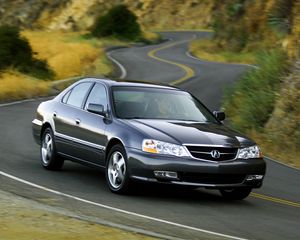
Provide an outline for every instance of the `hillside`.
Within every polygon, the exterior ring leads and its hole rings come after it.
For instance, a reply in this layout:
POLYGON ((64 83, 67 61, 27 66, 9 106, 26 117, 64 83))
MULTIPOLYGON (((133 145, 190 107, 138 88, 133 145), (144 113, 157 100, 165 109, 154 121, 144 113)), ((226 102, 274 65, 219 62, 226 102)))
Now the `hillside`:
POLYGON ((108 1, 104 0, 53 0, 49 1, 33 0, 17 0, 13 1, 7 0, 0 0, 0 22, 15 24, 28 28, 39 28, 51 30, 84 30, 90 27, 93 23, 95 16, 103 13, 116 4, 125 3, 137 15, 142 26, 148 29, 179 29, 187 28, 196 29, 205 25, 211 21, 211 17, 210 13, 212 10, 214 1, 208 0, 192 0, 188 1, 176 0, 163 0, 159 1, 155 0, 112 0, 108 1))

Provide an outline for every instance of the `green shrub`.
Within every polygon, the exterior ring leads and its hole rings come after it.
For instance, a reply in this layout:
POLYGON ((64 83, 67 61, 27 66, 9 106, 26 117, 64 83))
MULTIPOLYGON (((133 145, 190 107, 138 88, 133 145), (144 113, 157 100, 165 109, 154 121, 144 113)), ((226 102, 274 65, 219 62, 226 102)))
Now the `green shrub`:
POLYGON ((12 67, 22 72, 27 74, 32 75, 38 78, 49 79, 53 77, 54 73, 49 68, 47 62, 43 61, 44 60, 39 60, 33 57, 33 53, 28 40, 20 36, 20 32, 17 27, 2 25, 4 26, 0 26, 0 71, 8 67, 12 67))
POLYGON ((141 36, 141 30, 139 25, 137 21, 137 17, 129 10, 126 5, 118 5, 109 10, 109 11, 106 15, 100 16, 97 18, 91 31, 92 35, 96 37, 105 37, 112 36, 120 39, 131 40, 138 40, 141 36))
POLYGON ((231 89, 227 89, 223 106, 233 127, 240 131, 245 132, 248 130, 253 129, 260 131, 268 120, 274 108, 277 94, 280 88, 280 82, 283 76, 287 75, 288 67, 288 59, 286 54, 281 50, 274 50, 267 52, 263 52, 257 56, 257 64, 260 68, 249 70, 231 89))

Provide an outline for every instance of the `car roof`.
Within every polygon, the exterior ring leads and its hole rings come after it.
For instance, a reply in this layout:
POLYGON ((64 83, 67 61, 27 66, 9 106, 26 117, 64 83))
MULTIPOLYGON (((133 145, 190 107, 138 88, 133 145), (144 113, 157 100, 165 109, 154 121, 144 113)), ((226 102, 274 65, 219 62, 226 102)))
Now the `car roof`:
POLYGON ((139 87, 156 88, 160 88, 174 90, 180 90, 179 88, 171 86, 158 83, 153 83, 144 81, 140 81, 113 79, 108 79, 92 77, 86 77, 82 79, 81 78, 80 82, 87 81, 91 81, 103 83, 109 87, 114 86, 122 86, 139 87))

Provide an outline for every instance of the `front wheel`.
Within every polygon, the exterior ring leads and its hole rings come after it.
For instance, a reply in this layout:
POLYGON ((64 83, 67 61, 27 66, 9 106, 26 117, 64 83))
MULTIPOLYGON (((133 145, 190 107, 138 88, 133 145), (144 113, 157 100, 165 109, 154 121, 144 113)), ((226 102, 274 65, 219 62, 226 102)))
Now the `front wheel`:
POLYGON ((64 160, 57 154, 54 138, 53 132, 51 128, 47 128, 43 133, 41 141, 40 153, 41 157, 41 162, 43 167, 48 170, 60 170, 64 164, 64 160))
POLYGON ((234 188, 230 189, 220 189, 220 192, 223 197, 227 199, 234 200, 241 200, 246 198, 247 197, 248 197, 252 190, 251 188, 234 188))
POLYGON ((106 163, 106 178, 108 186, 111 191, 115 193, 128 193, 130 189, 128 188, 131 184, 131 182, 129 178, 127 166, 127 156, 125 150, 123 146, 119 144, 120 145, 117 145, 113 146, 108 155, 108 157, 106 163))

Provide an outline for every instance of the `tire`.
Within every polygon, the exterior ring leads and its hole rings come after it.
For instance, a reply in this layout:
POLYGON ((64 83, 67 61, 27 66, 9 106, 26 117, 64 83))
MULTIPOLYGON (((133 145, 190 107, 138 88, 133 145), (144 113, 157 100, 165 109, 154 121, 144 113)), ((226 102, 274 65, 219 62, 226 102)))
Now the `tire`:
POLYGON ((56 148, 53 132, 51 128, 46 128, 42 135, 41 143, 40 148, 40 157, 42 165, 45 169, 50 170, 59 170, 63 167, 64 161, 57 153, 56 148))
POLYGON ((111 192, 115 193, 122 194, 130 193, 131 191, 130 186, 132 185, 131 181, 129 177, 127 165, 127 156, 124 147, 120 144, 117 145, 113 146, 109 152, 108 156, 106 160, 106 180, 109 188, 111 192))
POLYGON ((222 196, 227 199, 232 200, 242 200, 249 196, 252 190, 251 188, 235 188, 231 189, 221 189, 219 190, 222 196))

